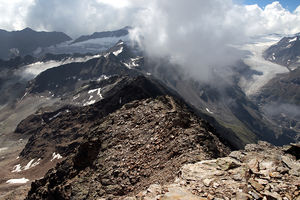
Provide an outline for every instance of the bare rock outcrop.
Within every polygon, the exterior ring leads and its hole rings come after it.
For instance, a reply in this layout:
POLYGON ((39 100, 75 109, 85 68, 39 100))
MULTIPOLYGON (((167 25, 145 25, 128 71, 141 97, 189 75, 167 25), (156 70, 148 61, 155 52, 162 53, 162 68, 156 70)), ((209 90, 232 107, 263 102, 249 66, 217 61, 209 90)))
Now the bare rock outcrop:
POLYGON ((176 181, 172 184, 165 185, 153 184, 146 190, 133 197, 124 198, 127 200, 143 199, 152 200, 172 200, 211 199, 219 200, 223 199, 227 200, 232 199, 240 200, 244 199, 283 200, 300 200, 300 162, 296 158, 296 154, 292 155, 284 152, 294 149, 289 152, 299 152, 299 144, 293 144, 289 146, 281 147, 276 147, 264 142, 260 142, 257 144, 250 144, 245 147, 245 150, 232 152, 229 156, 212 160, 207 160, 192 164, 187 164, 182 167, 176 181))
POLYGON ((150 186, 153 183, 166 184, 174 181, 181 166, 188 163, 195 163, 203 160, 216 158, 228 155, 230 149, 222 144, 214 133, 214 129, 205 121, 199 118, 191 112, 182 104, 171 96, 161 96, 156 98, 150 98, 143 100, 137 100, 126 104, 120 109, 108 115, 92 126, 85 132, 85 136, 78 149, 75 154, 70 156, 48 172, 43 179, 33 182, 30 190, 27 199, 95 199, 99 198, 112 199, 120 199, 132 194, 136 194, 150 186))

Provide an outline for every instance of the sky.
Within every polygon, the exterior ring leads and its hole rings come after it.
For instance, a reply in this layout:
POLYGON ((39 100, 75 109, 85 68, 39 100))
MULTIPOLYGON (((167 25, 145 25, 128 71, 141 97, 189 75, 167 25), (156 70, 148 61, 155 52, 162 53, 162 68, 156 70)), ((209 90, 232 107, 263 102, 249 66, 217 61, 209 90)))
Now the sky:
MULTIPOLYGON (((72 37, 77 37, 83 34, 90 34, 96 31, 115 29, 123 27, 128 25, 135 26, 139 18, 145 18, 144 13, 145 10, 150 10, 157 5, 162 5, 173 0, 164 0, 160 3, 156 0, 149 1, 145 0, 53 0, 0 0, 0 29, 11 30, 19 30, 28 27, 38 30, 54 31, 62 31, 68 34, 72 37)), ((282 1, 262 0, 225 0, 224 2, 220 1, 213 1, 218 9, 218 4, 223 6, 231 4, 227 9, 228 14, 235 10, 238 4, 240 13, 234 13, 237 17, 248 18, 249 23, 252 23, 250 33, 260 32, 255 22, 270 32, 296 32, 296 30, 286 26, 292 26, 293 22, 300 16, 300 9, 295 10, 300 4, 299 0, 286 0, 282 1)), ((183 10, 193 4, 193 0, 185 1, 183 7, 177 11, 183 10)), ((199 0, 197 8, 205 7, 208 4, 203 0, 199 0)), ((214 10, 214 6, 209 9, 214 10)), ((167 8, 165 11, 168 12, 167 8)))
MULTIPOLYGON (((282 7, 287 9, 292 12, 300 5, 300 1, 298 0, 280 0, 279 2, 282 6, 282 7)), ((258 4, 261 8, 265 8, 265 6, 273 2, 272 0, 245 0, 243 3, 247 5, 256 4, 258 4)))

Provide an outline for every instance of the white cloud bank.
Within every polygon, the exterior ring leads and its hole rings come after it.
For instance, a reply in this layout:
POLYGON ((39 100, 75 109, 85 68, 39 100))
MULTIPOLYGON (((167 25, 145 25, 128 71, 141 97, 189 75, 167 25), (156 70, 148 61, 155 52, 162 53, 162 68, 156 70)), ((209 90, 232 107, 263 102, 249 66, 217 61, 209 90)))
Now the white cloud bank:
POLYGON ((35 29, 45 30, 52 31, 50 30, 62 31, 72 35, 87 34, 97 31, 119 28, 128 25, 136 25, 138 19, 152 17, 150 16, 145 16, 145 13, 163 17, 156 22, 165 21, 172 21, 176 24, 176 20, 188 20, 194 18, 188 25, 193 26, 192 22, 200 18, 207 19, 211 16, 219 17, 224 16, 224 26, 228 25, 230 18, 235 18, 235 22, 246 23, 249 34, 253 34, 270 32, 283 33, 300 32, 300 5, 293 13, 282 7, 278 1, 269 4, 263 9, 256 5, 247 5, 235 4, 230 0, 214 0, 210 1, 202 0, 197 1, 193 0, 186 1, 182 0, 154 0, 150 1, 142 0, 53 0, 0 0, 0 29, 16 30, 28 27, 35 29), (170 18, 176 16, 174 19, 170 18), (176 7, 180 10, 175 9, 176 7), (178 11, 174 13, 171 12, 178 11))
POLYGON ((141 12, 140 16, 136 22, 136 28, 133 32, 132 35, 141 45, 150 56, 159 57, 170 57, 173 62, 184 67, 189 74, 202 80, 211 80, 211 73, 212 69, 220 69, 224 70, 223 66, 230 65, 241 57, 240 53, 229 46, 245 43, 251 37, 257 35, 273 33, 278 33, 283 34, 300 32, 300 6, 292 13, 285 9, 277 2, 268 5, 263 9, 256 5, 252 5, 248 6, 236 4, 231 0, 189 0, 188 2, 184 0, 152 0, 148 5, 147 9, 141 12))
POLYGON ((34 0, 0 0, 0 29, 15 30, 23 29, 23 28, 27 26, 26 22, 25 20, 28 14, 30 7, 34 4, 34 0))
POLYGON ((243 5, 234 3, 233 0, 153 0, 149 1, 143 0, 32 0, 0 0, 0 27, 11 30, 23 28, 27 26, 40 30, 62 31, 74 37, 83 34, 89 34, 96 31, 115 29, 130 25, 136 27, 132 34, 133 38, 137 39, 148 54, 152 56, 170 57, 175 62, 189 68, 188 73, 205 79, 212 67, 228 65, 239 58, 239 54, 228 46, 243 43, 249 38, 256 35, 273 33, 288 34, 300 32, 300 5, 293 13, 284 8, 276 1, 268 5, 263 9, 256 5, 243 5))

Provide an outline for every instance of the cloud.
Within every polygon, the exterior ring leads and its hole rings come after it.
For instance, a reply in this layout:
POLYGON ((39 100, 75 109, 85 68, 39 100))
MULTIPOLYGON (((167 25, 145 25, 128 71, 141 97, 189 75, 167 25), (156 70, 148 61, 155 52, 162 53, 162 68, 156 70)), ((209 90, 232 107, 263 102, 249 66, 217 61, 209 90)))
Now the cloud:
POLYGON ((16 30, 23 29, 27 25, 25 21, 24 20, 28 14, 28 11, 30 7, 34 4, 34 0, 0 0, 0 27, 1 29, 12 30, 16 30))
POLYGON ((26 20, 26 24, 36 29, 45 30, 55 30, 62 31, 74 37, 84 34, 90 34, 94 32, 121 28, 125 26, 130 25, 133 20, 137 8, 131 6, 127 3, 116 1, 118 3, 110 3, 106 0, 50 0, 35 0, 35 4, 30 7, 26 20))
POLYGON ((289 117, 296 118, 300 118, 300 109, 299 105, 290 104, 286 103, 277 102, 273 102, 266 105, 264 105, 263 110, 269 115, 273 116, 277 116, 283 114, 289 117))
POLYGON ((255 35, 273 33, 293 33, 300 32, 300 6, 292 13, 283 7, 276 1, 268 5, 263 9, 256 5, 244 5, 235 3, 231 0, 188 0, 153 0, 149 1, 143 0, 62 0, 0 0, 0 27, 11 30, 20 29, 28 26, 34 29, 52 31, 62 31, 73 37, 98 31, 117 29, 129 25, 136 27, 132 34, 133 38, 137 39, 148 54, 153 57, 168 57, 175 63, 184 66, 190 74, 203 79, 208 78, 212 68, 222 69, 217 66, 230 65, 242 55, 229 46, 242 43, 250 37, 255 35))
POLYGON ((263 10, 258 5, 254 5, 246 6, 241 10, 242 16, 241 14, 241 19, 245 22, 247 26, 246 31, 248 35, 265 34, 273 33, 286 34, 291 34, 300 32, 300 6, 292 13, 288 10, 282 7, 278 0, 266 6, 263 10))
POLYGON ((240 58, 240 53, 229 46, 241 42, 244 38, 244 30, 241 26, 242 22, 236 20, 236 7, 231 0, 190 0, 188 3, 183 0, 174 0, 170 1, 162 0, 154 0, 147 9, 141 15, 137 21, 136 28, 132 33, 132 37, 138 41, 150 57, 169 57, 171 61, 184 67, 189 74, 197 78, 203 79, 210 79, 211 69, 221 66, 229 65, 240 58))
POLYGON ((150 57, 169 57, 172 62, 183 66, 190 75, 198 79, 205 80, 212 80, 212 71, 216 71, 223 74, 225 67, 231 65, 241 58, 242 53, 230 47, 237 44, 241 44, 247 41, 251 37, 256 35, 274 33, 291 33, 300 32, 300 7, 293 13, 283 8, 278 2, 274 2, 263 9, 256 5, 244 6, 246 5, 236 4, 231 0, 189 0, 188 3, 184 0, 154 0, 147 4, 147 9, 143 10, 136 21, 136 28, 132 33, 132 37, 139 42, 139 43, 150 57))
MULTIPOLYGON (((221 18, 219 23, 223 21, 225 24, 230 23, 230 17, 236 17, 235 22, 248 25, 246 30, 249 34, 253 34, 271 32, 282 32, 286 33, 295 32, 300 32, 300 6, 292 13, 284 8, 276 1, 268 5, 263 9, 256 5, 245 6, 240 4, 234 4, 231 0, 217 1, 218 0, 208 1, 200 0, 196 2, 194 0, 187 2, 175 0, 172 8, 169 6, 174 2, 170 0, 153 1, 139 0, 50 0, 0 0, 0 28, 11 30, 21 29, 27 26, 35 29, 64 31, 72 35, 87 34, 97 31, 119 28, 128 25, 135 25, 140 17, 149 19, 149 16, 145 16, 145 10, 150 11, 146 14, 153 14, 157 17, 159 13, 164 18, 156 20, 166 20, 173 21, 167 16, 172 16, 181 22, 193 17, 197 18, 201 17, 205 20, 211 21, 210 16, 227 16, 227 18, 221 18), (180 11, 174 15, 175 7, 180 4, 181 6, 180 11)), ((190 28, 193 26, 191 21, 190 28)))

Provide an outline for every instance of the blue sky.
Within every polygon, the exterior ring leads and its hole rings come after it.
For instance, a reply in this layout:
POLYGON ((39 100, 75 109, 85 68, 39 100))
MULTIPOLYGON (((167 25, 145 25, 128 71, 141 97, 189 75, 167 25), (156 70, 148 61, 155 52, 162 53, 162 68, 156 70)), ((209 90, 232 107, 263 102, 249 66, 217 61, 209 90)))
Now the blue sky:
MULTIPOLYGON (((285 8, 286 8, 292 12, 300 5, 300 1, 298 0, 279 0, 280 4, 285 8)), ((275 1, 276 0, 244 0, 245 4, 257 4, 262 8, 263 8, 267 5, 275 1)))

